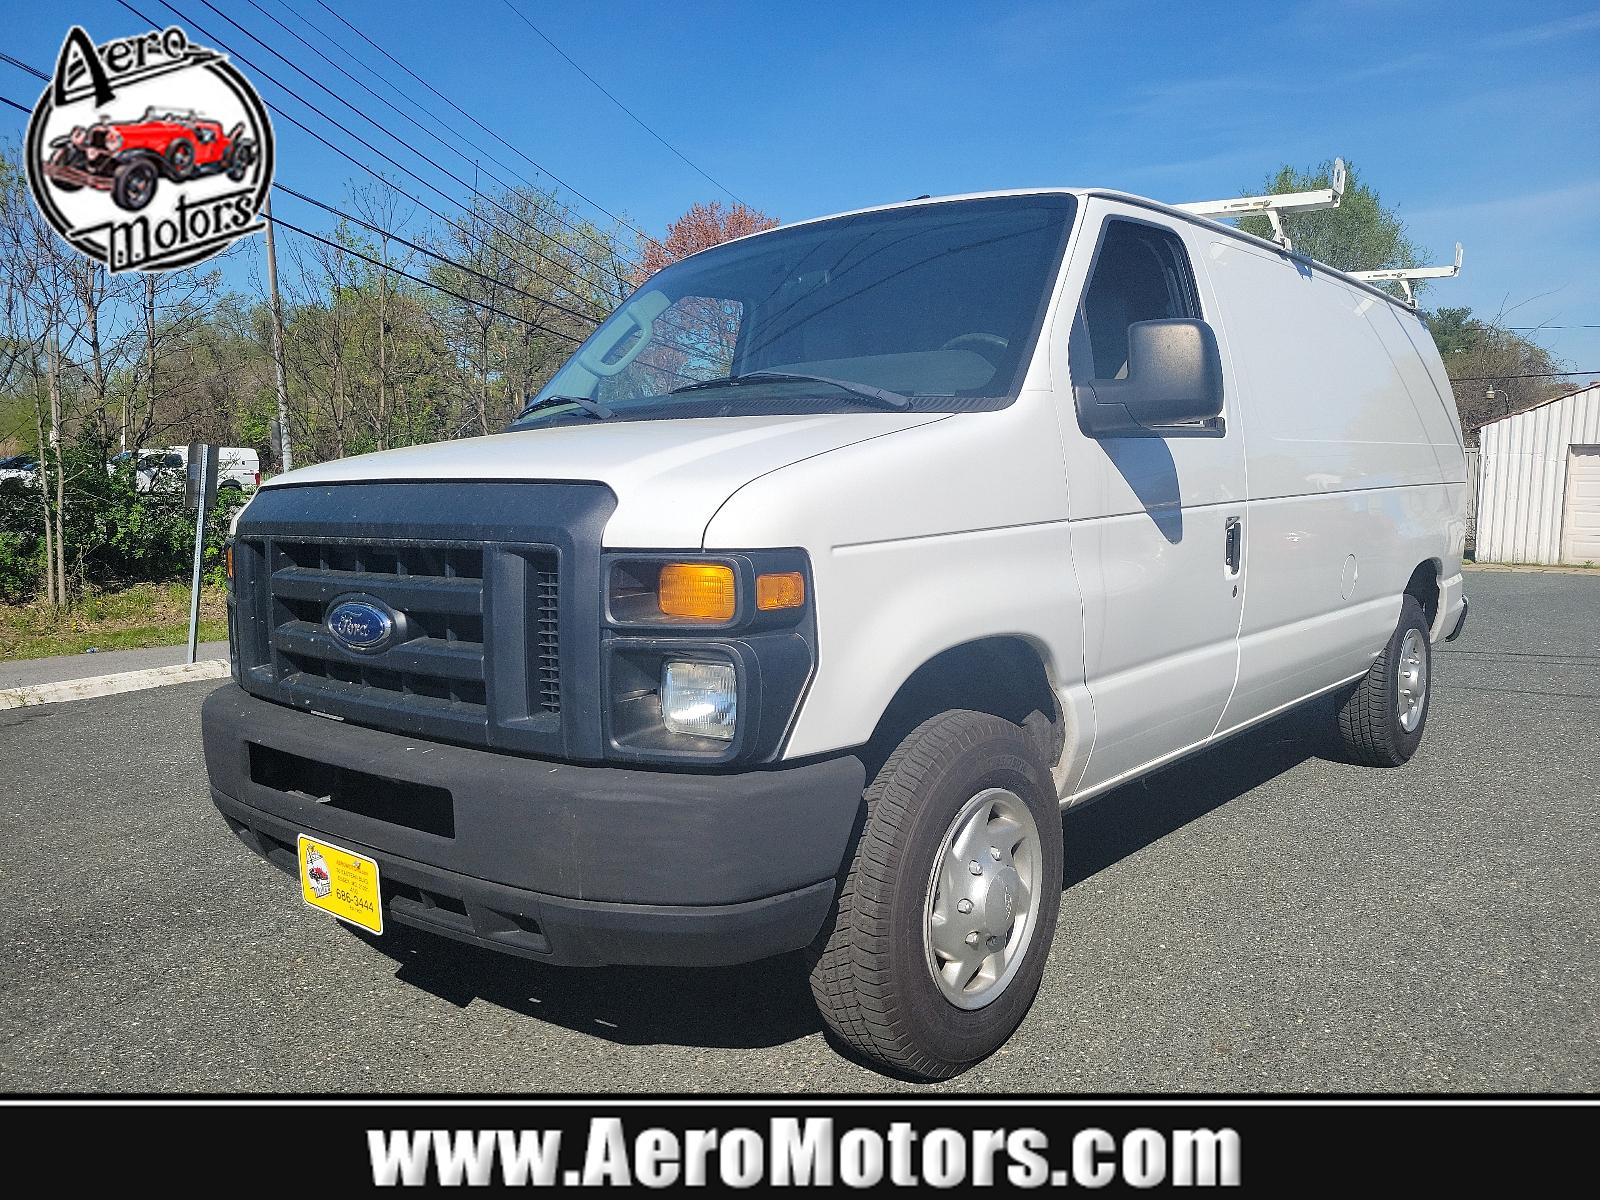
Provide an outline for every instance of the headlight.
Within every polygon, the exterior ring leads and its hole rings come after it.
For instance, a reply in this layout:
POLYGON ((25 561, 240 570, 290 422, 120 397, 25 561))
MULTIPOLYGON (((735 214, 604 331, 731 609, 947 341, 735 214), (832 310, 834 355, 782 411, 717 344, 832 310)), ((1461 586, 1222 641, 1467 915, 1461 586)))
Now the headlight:
POLYGON ((807 554, 797 547, 720 551, 611 551, 603 564, 602 663, 606 755, 622 761, 714 763, 772 761, 779 752, 817 661, 812 579, 807 554))
POLYGON ((803 608, 806 601, 805 574, 798 570, 760 571, 752 566, 738 570, 731 563, 715 561, 660 561, 645 560, 618 561, 611 570, 608 588, 609 613, 613 622, 623 625, 678 625, 706 627, 725 626, 759 613, 772 613, 803 608))
POLYGON ((104 146, 106 150, 115 152, 123 146, 123 136, 116 129, 108 129, 104 136, 104 146))
POLYGON ((609 592, 610 611, 614 620, 628 624, 676 624, 711 625, 730 623, 737 611, 738 597, 734 568, 724 563, 710 562, 633 561, 618 563, 611 573, 609 592))
POLYGON ((737 721, 737 678, 733 664, 696 661, 667 661, 663 667, 660 692, 662 722, 673 733, 732 741, 737 721))

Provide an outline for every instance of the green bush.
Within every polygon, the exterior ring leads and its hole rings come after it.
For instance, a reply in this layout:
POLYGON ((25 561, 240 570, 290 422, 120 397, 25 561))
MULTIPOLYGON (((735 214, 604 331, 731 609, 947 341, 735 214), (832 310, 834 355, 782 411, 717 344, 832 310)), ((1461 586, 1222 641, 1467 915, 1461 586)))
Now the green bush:
POLYGON ((39 492, 30 484, 20 480, 2 480, 0 484, 0 602, 23 603, 34 594, 43 576, 43 515, 39 492))
MULTIPOLYGON (((186 581, 193 565, 194 515, 186 509, 182 487, 175 486, 139 493, 131 463, 109 472, 97 448, 81 445, 65 452, 67 569, 75 586, 87 589, 120 588, 143 582, 186 581)), ((37 595, 43 576, 43 507, 36 487, 21 481, 0 481, 0 599, 16 604, 37 595)), ((232 515, 248 498, 235 491, 223 491, 209 517, 203 566, 206 579, 220 585, 223 580, 222 547, 232 515)))

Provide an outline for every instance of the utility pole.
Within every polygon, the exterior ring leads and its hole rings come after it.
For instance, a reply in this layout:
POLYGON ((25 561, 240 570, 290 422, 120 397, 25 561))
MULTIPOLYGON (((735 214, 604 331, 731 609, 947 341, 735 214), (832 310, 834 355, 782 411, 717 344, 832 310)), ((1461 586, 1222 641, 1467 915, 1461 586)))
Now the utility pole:
MULTIPOLYGON (((144 278, 146 309, 146 338, 148 389, 148 405, 145 417, 145 429, 153 425, 156 408, 156 345, 155 323, 156 301, 156 282, 153 274, 145 273, 144 278)), ((131 448, 138 450, 138 446, 131 448)))
POLYGON ((277 417, 281 471, 287 472, 293 467, 288 415, 282 310, 279 291, 270 191, 263 210, 266 220, 266 249, 272 325, 273 351, 276 373, 277 417))

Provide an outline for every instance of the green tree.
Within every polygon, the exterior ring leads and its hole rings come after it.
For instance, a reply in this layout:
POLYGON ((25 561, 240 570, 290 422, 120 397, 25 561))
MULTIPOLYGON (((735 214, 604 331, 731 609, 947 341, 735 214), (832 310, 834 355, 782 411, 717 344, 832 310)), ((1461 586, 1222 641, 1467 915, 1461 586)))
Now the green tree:
MULTIPOLYGON (((1383 203, 1377 191, 1362 180, 1355 166, 1347 164, 1347 183, 1339 208, 1285 214, 1282 219, 1295 250, 1337 269, 1347 271, 1420 266, 1419 250, 1409 237, 1399 216, 1383 203)), ((1286 164, 1267 178, 1261 187, 1245 189, 1244 194, 1284 194, 1330 188, 1333 172, 1333 161, 1327 161, 1303 171, 1286 164)), ((1267 239, 1273 235, 1267 218, 1251 215, 1240 220, 1240 228, 1267 239)))
POLYGON ((1503 327, 1498 320, 1482 320, 1467 307, 1443 307, 1425 315, 1451 382, 1462 424, 1471 441, 1480 425, 1527 408, 1566 390, 1568 386, 1550 374, 1563 369, 1564 364, 1528 337, 1503 327))

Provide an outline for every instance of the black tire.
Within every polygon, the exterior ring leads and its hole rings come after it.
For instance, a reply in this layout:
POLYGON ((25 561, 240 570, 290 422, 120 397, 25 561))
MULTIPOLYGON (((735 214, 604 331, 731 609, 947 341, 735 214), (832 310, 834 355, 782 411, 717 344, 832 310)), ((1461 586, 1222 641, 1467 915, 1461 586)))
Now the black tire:
POLYGON ((227 134, 229 144, 224 159, 224 168, 229 179, 234 182, 242 182, 247 175, 254 160, 254 145, 252 141, 241 139, 245 127, 241 121, 227 134))
POLYGON ((1385 648, 1341 705, 1338 716, 1340 736, 1347 753, 1358 763, 1376 767, 1397 767, 1409 761, 1422 741, 1431 702, 1431 648, 1428 622, 1420 603, 1409 594, 1403 597, 1400 621, 1385 648), (1410 730, 1403 723, 1411 704, 1401 705, 1401 683, 1411 681, 1403 649, 1410 633, 1414 650, 1419 650, 1422 669, 1420 710, 1410 730))
POLYGON ((827 1026, 853 1050, 903 1075, 925 1081, 957 1075, 1002 1046, 1024 1018, 1038 990, 1059 911, 1062 852, 1060 811, 1050 774, 1030 733, 1002 718, 955 709, 924 721, 900 743, 866 790, 866 821, 810 979, 814 997, 827 1026), (934 979, 923 940, 933 867, 952 822, 971 799, 990 788, 1006 788, 1025 803, 1039 832, 1038 906, 1015 972, 996 996, 982 1007, 964 1009, 948 1000, 934 979))
POLYGON ((111 195, 114 202, 121 208, 129 212, 139 211, 147 205, 155 193, 159 176, 156 167, 147 159, 137 158, 121 164, 114 174, 111 195))
POLYGON ((186 138, 178 137, 169 144, 164 157, 167 165, 173 176, 179 180, 185 180, 192 174, 196 160, 196 152, 194 144, 186 138))

